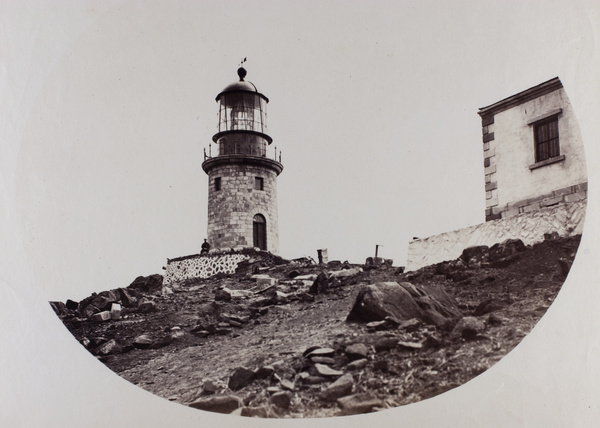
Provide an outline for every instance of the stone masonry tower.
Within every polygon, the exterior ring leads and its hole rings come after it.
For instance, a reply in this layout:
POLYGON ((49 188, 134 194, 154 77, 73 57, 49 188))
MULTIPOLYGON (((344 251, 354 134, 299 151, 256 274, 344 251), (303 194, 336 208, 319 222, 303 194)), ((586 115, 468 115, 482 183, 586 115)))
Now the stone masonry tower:
POLYGON ((211 147, 205 157, 202 167, 209 177, 208 208, 208 241, 213 249, 256 247, 277 254, 279 250, 276 180, 283 169, 280 152, 278 159, 276 149, 272 150, 272 157, 267 156, 268 148, 273 139, 267 134, 266 114, 267 97, 259 92, 254 84, 244 80, 247 72, 241 66, 237 72, 240 80, 229 85, 215 98, 219 104, 218 121, 218 132, 212 137, 217 146, 215 156, 211 147))

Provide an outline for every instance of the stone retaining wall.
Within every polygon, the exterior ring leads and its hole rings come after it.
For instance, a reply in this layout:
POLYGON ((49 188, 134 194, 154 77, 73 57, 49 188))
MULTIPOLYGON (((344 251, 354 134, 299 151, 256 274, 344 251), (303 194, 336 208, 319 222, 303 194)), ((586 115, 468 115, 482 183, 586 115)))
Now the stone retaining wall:
POLYGON ((213 255, 203 256, 197 255, 189 256, 168 260, 164 277, 163 284, 167 285, 189 279, 200 278, 207 278, 220 273, 231 274, 235 272, 239 262, 249 259, 249 256, 242 254, 221 254, 219 255, 213 255))
POLYGON ((511 238, 520 239, 527 245, 531 245, 543 241, 545 233, 557 232, 561 237, 576 235, 582 233, 585 218, 586 200, 569 203, 563 203, 535 211, 523 213, 514 216, 496 220, 454 231, 448 232, 422 239, 415 240, 409 243, 407 258, 406 271, 413 271, 429 265, 458 258, 465 248, 481 245, 492 245, 511 238))

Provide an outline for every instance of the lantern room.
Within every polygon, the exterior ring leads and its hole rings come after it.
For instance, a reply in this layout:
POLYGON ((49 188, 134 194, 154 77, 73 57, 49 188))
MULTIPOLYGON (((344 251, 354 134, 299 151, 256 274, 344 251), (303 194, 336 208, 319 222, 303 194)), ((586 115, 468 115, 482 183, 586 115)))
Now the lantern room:
POLYGON ((266 157, 266 146, 272 143, 272 138, 267 135, 267 120, 266 105, 269 99, 259 92, 254 84, 244 80, 247 71, 241 66, 237 72, 240 80, 227 86, 215 99, 219 103, 218 122, 218 131, 213 137, 213 141, 218 144, 218 155, 233 155, 237 154, 266 157))

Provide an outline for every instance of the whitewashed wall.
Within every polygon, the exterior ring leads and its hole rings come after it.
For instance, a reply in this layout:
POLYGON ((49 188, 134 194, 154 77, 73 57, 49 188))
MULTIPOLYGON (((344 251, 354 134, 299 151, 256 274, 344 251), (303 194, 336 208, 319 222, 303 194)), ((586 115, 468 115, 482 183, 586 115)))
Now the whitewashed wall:
POLYGON ((535 211, 519 214, 515 216, 491 221, 459 230, 444 233, 423 239, 415 240, 409 243, 408 249, 406 271, 412 271, 433 264, 458 258, 465 248, 481 245, 492 245, 511 238, 521 239, 527 246, 543 241, 545 233, 557 232, 561 237, 576 235, 582 233, 585 218, 586 200, 570 203, 564 203, 535 211))

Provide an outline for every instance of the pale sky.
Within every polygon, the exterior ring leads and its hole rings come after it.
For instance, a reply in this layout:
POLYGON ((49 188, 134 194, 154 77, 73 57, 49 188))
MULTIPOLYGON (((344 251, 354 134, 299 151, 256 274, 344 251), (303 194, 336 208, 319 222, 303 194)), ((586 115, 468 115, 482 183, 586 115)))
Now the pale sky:
MULTIPOLYGON (((22 131, 15 173, 18 221, 26 251, 40 271, 39 281, 53 291, 48 298, 81 299, 91 292, 127 285, 137 276, 161 272, 167 258, 197 253, 207 229, 207 177, 201 168, 204 152, 217 128, 215 95, 235 79, 238 62, 247 56, 248 77, 271 101, 268 107, 270 133, 283 156, 284 171, 278 179, 280 254, 287 258, 316 255, 316 249, 328 248, 330 259, 362 263, 380 243, 380 256, 394 259, 396 265, 405 265, 407 244, 413 236, 424 237, 484 221, 484 193, 480 119, 476 109, 554 77, 570 78, 581 51, 589 48, 592 29, 576 25, 579 11, 563 2, 551 2, 553 13, 541 18, 535 3, 510 2, 510 6, 480 2, 441 7, 435 3, 379 2, 367 8, 364 2, 329 2, 312 8, 301 2, 194 2, 64 2, 63 7, 45 5, 32 12, 26 27, 9 21, 11 39, 23 44, 8 53, 31 77, 14 86, 14 101, 21 104, 22 131)), ((4 8, 18 16, 20 8, 11 3, 4 8)))
POLYGON ((198 252, 207 228, 207 177, 201 168, 203 150, 211 143, 217 123, 215 95, 235 80, 239 60, 247 56, 248 79, 268 97, 269 132, 282 156, 284 170, 278 179, 280 254, 287 258, 316 255, 316 249, 328 247, 330 259, 362 263, 380 243, 380 255, 403 265, 410 238, 427 236, 483 222, 485 202, 480 118, 477 109, 557 76, 561 78, 581 123, 592 189, 597 163, 589 157, 594 116, 580 108, 598 101, 597 43, 600 17, 597 1, 465 1, 451 2, 366 1, 294 2, 270 1, 28 1, 0 0, 0 115, 2 208, 1 215, 4 289, 20 314, 28 313, 24 301, 80 299, 94 292, 128 285, 136 276, 162 272, 166 259, 198 252))

